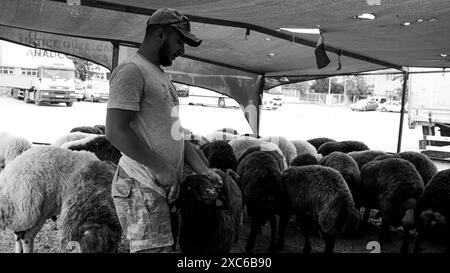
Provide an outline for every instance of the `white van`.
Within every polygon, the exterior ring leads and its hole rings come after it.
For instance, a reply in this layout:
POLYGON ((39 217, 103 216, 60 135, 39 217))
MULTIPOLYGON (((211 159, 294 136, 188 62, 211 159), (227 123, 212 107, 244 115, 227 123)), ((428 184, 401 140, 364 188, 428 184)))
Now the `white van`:
POLYGON ((101 81, 91 80, 85 82, 85 90, 84 97, 85 99, 91 101, 89 102, 107 101, 109 96, 109 82, 107 81, 101 81))

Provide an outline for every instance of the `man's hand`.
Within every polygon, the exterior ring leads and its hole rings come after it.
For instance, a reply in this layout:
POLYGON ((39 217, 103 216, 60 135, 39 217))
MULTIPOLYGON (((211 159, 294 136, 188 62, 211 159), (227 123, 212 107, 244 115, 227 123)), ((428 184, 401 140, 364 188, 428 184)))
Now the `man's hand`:
POLYGON ((178 198, 180 189, 180 184, 178 181, 170 187, 170 190, 168 196, 167 195, 168 203, 170 204, 176 200, 178 198))
POLYGON ((205 174, 215 187, 222 187, 223 183, 222 177, 213 170, 215 169, 208 169, 207 173, 205 174))

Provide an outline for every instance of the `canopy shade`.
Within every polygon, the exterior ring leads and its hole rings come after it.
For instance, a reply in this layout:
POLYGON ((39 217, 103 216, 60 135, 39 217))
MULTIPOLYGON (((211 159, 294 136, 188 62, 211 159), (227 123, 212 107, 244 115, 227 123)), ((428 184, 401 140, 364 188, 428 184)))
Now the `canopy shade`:
POLYGON ((78 0, 3 0, 0 12, 0 38, 19 43, 57 51, 89 59, 112 69, 113 47, 111 42, 122 46, 137 47, 143 38, 147 19, 157 8, 166 7, 178 9, 192 19, 192 32, 204 41, 199 48, 186 47, 185 56, 168 69, 174 79, 187 84, 192 84, 211 89, 235 98, 244 107, 252 103, 259 102, 262 89, 267 89, 280 84, 336 75, 356 73, 387 68, 418 67, 449 67, 450 60, 450 0, 362 0, 358 1, 350 0, 285 0, 281 1, 261 0, 246 1, 236 0, 112 0, 106 1, 80 0, 81 5, 67 5, 78 0), (326 47, 331 63, 323 69, 317 69, 314 50, 319 36, 312 34, 296 34, 280 30, 280 28, 315 28, 318 24, 322 30, 326 47), (364 13, 372 13, 377 17, 373 20, 361 20, 353 17, 364 13), (342 68, 338 70, 338 53, 342 54, 340 61, 342 68))

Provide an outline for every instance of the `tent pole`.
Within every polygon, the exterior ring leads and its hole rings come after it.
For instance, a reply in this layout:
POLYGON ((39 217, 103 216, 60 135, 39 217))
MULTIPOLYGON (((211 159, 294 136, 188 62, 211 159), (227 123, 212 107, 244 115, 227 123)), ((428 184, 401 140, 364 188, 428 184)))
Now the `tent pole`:
POLYGON ((263 75, 261 79, 260 86, 258 92, 258 96, 256 108, 257 108, 257 116, 256 133, 258 135, 260 135, 260 125, 262 106, 262 99, 265 83, 265 75, 263 75))
POLYGON ((400 121, 398 139, 397 152, 398 154, 401 150, 402 133, 403 129, 404 110, 406 93, 408 83, 409 73, 408 71, 404 71, 403 74, 403 83, 402 98, 401 102, 400 121))
POLYGON ((112 41, 114 42, 111 42, 113 46, 113 50, 112 63, 112 69, 110 70, 114 70, 118 65, 119 55, 119 43, 116 41, 112 41))

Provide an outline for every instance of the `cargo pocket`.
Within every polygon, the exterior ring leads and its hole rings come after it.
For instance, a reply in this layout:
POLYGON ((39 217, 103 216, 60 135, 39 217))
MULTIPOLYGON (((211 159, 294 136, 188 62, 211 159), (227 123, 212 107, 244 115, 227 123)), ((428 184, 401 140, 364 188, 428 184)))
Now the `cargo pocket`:
POLYGON ((144 209, 143 211, 144 205, 137 183, 133 178, 116 173, 113 179, 112 188, 112 192, 111 192, 114 202, 117 214, 124 234, 128 240, 141 240, 145 238, 146 234, 146 223, 148 223, 148 215, 144 209))

